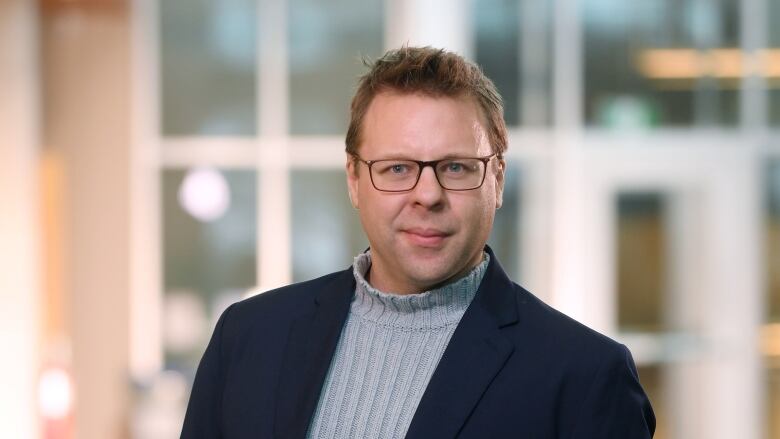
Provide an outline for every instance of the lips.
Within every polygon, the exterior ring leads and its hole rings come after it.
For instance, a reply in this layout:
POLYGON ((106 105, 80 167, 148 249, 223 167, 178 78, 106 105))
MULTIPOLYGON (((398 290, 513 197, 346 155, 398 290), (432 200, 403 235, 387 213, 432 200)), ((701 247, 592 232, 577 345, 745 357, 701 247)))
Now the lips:
POLYGON ((410 228, 402 230, 403 235, 413 244, 424 247, 439 247, 451 234, 437 229, 429 228, 410 228))

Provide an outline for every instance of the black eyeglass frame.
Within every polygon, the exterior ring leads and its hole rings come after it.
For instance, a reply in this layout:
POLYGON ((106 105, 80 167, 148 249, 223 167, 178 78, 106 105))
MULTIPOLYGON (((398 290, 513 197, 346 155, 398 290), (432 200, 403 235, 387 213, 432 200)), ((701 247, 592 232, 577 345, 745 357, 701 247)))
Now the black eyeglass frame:
POLYGON ((483 185, 487 174, 487 166, 489 161, 495 157, 501 158, 500 154, 496 153, 483 157, 449 157, 437 160, 428 161, 424 161, 409 159, 395 159, 391 158, 387 159, 370 160, 366 160, 354 153, 350 154, 358 161, 368 165, 369 175, 373 187, 380 192, 399 193, 411 191, 416 187, 418 183, 424 168, 430 166, 433 170, 436 179, 439 185, 444 189, 450 191, 466 191, 478 189, 483 185), (436 166, 438 163, 450 160, 457 160, 462 159, 480 160, 483 164, 483 174, 479 185, 472 188, 462 189, 453 189, 445 187, 440 180, 436 166), (412 162, 418 164, 418 173, 414 184, 409 189, 399 190, 391 190, 379 189, 374 182, 372 170, 371 169, 373 164, 383 161, 392 161, 394 160, 412 162))

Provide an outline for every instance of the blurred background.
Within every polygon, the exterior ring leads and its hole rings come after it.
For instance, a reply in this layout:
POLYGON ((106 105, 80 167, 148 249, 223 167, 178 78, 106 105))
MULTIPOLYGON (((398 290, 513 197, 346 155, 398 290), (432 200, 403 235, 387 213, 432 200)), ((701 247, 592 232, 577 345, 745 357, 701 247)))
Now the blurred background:
POLYGON ((780 25, 780 0, 258 0, 0 0, 0 347, 0 438, 177 438, 195 369, 218 315, 230 303, 271 288, 345 268, 367 244, 346 194, 343 145, 350 99, 365 56, 372 58, 403 44, 444 46, 480 64, 505 98, 510 138, 505 204, 498 213, 490 243, 513 278, 554 307, 630 346, 658 417, 657 439, 780 438, 780 25))

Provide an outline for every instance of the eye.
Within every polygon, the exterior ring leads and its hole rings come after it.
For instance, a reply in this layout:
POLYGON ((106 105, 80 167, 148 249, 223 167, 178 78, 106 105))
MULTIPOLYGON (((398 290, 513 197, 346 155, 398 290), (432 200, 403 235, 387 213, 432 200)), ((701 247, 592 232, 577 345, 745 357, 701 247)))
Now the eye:
POLYGON ((464 170, 464 166, 462 163, 454 162, 449 162, 448 164, 447 162, 445 169, 447 172, 456 173, 461 172, 464 170))
POLYGON ((402 164, 393 164, 390 168, 390 172, 391 172, 395 174, 401 174, 405 173, 409 171, 409 169, 408 165, 402 164))
POLYGON ((389 176, 400 177, 410 175, 415 171, 414 167, 416 163, 401 161, 383 161, 376 162, 374 169, 375 174, 389 176))
POLYGON ((467 173, 470 169, 470 165, 462 160, 455 160, 451 161, 442 162, 439 166, 439 171, 445 174, 454 175, 462 174, 467 173))

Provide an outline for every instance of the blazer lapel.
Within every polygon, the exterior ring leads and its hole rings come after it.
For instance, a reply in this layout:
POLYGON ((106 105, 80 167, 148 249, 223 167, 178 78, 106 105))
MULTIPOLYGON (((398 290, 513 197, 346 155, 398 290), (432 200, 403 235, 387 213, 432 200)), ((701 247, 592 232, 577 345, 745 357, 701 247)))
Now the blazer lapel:
POLYGON ((503 367, 513 351, 513 344, 502 334, 500 328, 517 322, 518 318, 516 298, 513 285, 499 265, 490 248, 485 247, 492 258, 486 273, 472 303, 467 310, 455 331, 425 391, 408 430, 406 438, 450 438, 455 437, 492 380, 503 367))
POLYGON ((283 360, 277 391, 277 399, 274 428, 275 437, 283 438, 304 438, 317 403, 348 312, 355 285, 351 267, 336 277, 333 283, 317 294, 315 299, 298 319, 294 321, 291 327, 283 360))

